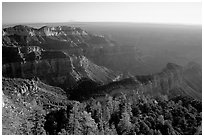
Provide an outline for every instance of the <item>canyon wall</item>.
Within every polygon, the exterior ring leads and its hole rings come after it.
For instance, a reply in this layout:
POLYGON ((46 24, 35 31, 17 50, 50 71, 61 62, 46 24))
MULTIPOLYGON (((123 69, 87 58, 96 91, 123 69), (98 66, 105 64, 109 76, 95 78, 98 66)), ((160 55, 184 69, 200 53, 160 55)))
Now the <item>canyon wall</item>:
POLYGON ((38 77, 44 81, 45 79, 47 84, 52 82, 57 83, 55 82, 60 83, 62 84, 71 70, 71 63, 69 59, 70 58, 61 58, 59 59, 51 59, 35 61, 32 61, 24 63, 20 62, 5 64, 2 66, 3 74, 4 77, 8 77, 15 78, 13 77, 24 78, 29 78, 38 77), (64 66, 62 67, 59 66, 64 66))
POLYGON ((164 69, 163 68, 162 72, 150 75, 140 75, 121 80, 121 81, 114 82, 109 84, 104 87, 100 87, 98 91, 92 95, 98 98, 99 98, 106 95, 107 93, 113 96, 117 96, 118 94, 125 93, 128 95, 132 96, 134 94, 142 93, 147 95, 149 94, 154 96, 161 95, 167 95, 170 97, 172 97, 176 95, 187 95, 197 99, 200 100, 202 99, 202 87, 201 66, 196 65, 190 66, 192 67, 187 66, 183 67, 172 63, 168 63, 164 69))
POLYGON ((73 57, 61 58, 49 59, 34 61, 24 62, 26 63, 20 62, 4 64, 2 67, 2 73, 4 77, 19 78, 23 78, 30 79, 36 77, 37 77, 44 82, 51 85, 60 86, 65 85, 68 87, 72 85, 82 78, 85 77, 89 78, 96 82, 104 84, 109 82, 113 80, 116 77, 114 73, 106 68, 98 66, 92 63, 86 58, 83 56, 71 56, 73 57))
POLYGON ((168 65, 167 63, 166 69, 165 67, 161 73, 158 73, 151 76, 151 80, 146 83, 142 83, 140 87, 137 89, 143 89, 142 91, 145 93, 152 93, 150 94, 155 95, 157 93, 166 94, 170 94, 170 91, 175 88, 180 87, 183 81, 183 68, 174 64, 169 63, 168 65))

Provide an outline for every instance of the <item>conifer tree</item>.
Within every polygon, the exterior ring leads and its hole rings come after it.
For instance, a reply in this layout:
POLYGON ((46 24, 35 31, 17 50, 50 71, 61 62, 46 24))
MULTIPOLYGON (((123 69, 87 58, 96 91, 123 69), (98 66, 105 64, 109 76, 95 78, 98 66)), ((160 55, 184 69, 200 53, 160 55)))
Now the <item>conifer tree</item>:
POLYGON ((82 131, 84 135, 94 135, 98 134, 97 125, 94 120, 93 118, 92 120, 91 114, 86 112, 87 111, 83 111, 82 113, 81 111, 81 126, 83 127, 83 131, 82 131))
POLYGON ((123 115, 121 117, 123 118, 121 118, 119 123, 118 126, 120 133, 121 134, 128 134, 132 127, 132 125, 130 121, 130 116, 127 111, 125 111, 121 114, 123 115))
POLYGON ((81 120, 79 109, 79 102, 74 102, 72 109, 70 111, 69 117, 69 121, 66 128, 69 134, 74 135, 82 135, 82 129, 81 125, 79 121, 81 120))

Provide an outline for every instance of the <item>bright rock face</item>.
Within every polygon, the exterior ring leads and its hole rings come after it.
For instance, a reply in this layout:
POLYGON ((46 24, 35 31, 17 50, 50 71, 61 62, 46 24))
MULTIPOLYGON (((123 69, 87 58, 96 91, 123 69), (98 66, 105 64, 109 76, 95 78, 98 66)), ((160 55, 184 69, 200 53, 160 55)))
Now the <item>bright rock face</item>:
POLYGON ((45 26, 39 29, 36 29, 31 27, 19 25, 17 26, 3 29, 3 45, 6 46, 21 46, 19 47, 26 46, 38 46, 45 49, 65 49, 73 47, 78 47, 78 44, 84 44, 88 43, 91 44, 95 42, 97 42, 97 44, 104 43, 104 44, 108 44, 108 43, 104 37, 102 37, 90 34, 80 28, 63 26, 51 27, 45 26))
POLYGON ((46 83, 53 85, 62 85, 66 84, 70 85, 77 82, 77 81, 83 77, 86 77, 91 79, 96 82, 104 84, 110 82, 116 77, 113 72, 103 67, 100 67, 96 65, 89 61, 86 57, 82 56, 83 57, 78 57, 74 56, 76 57, 57 58, 53 59, 49 59, 36 61, 32 61, 24 63, 20 62, 7 64, 3 65, 2 69, 3 71, 3 76, 8 77, 12 77, 29 78, 38 77, 43 81, 46 83))
MULTIPOLYGON (((141 72, 151 72, 150 68, 144 64, 139 50, 133 46, 113 46, 111 42, 103 36, 93 35, 88 33, 80 28, 75 27, 61 26, 51 27, 45 26, 41 28, 37 29, 26 26, 19 25, 14 27, 3 29, 3 76, 8 77, 17 77, 26 78, 39 77, 44 82, 49 84, 66 88, 76 83, 83 78, 88 78, 97 83, 106 84, 114 81, 116 82, 133 75, 125 76, 116 73, 107 68, 114 70, 137 72, 137 74, 144 74, 141 72), (127 69, 127 66, 131 66, 131 70, 127 69), (106 66, 106 68, 101 66, 106 66)), ((167 94, 176 94, 176 91, 187 94, 200 99, 202 79, 201 76, 201 67, 194 63, 191 63, 187 66, 183 67, 170 63, 159 73, 148 75, 137 75, 135 78, 138 83, 137 89, 145 93, 149 93, 154 94, 158 93, 167 94)), ((109 93, 115 93, 115 89, 114 91, 109 93)))
POLYGON ((101 97, 108 93, 109 94, 113 96, 117 96, 119 94, 123 93, 131 95, 134 92, 155 96, 160 95, 166 95, 170 97, 176 96, 179 95, 187 95, 199 100, 202 100, 202 79, 200 74, 198 73, 201 73, 201 68, 202 67, 197 64, 195 64, 190 67, 188 65, 184 67, 171 63, 169 63, 160 73, 156 73, 151 75, 143 75, 133 76, 129 78, 125 78, 119 81, 114 82, 107 85, 99 89, 98 93, 94 93, 93 97, 94 96, 101 97), (188 72, 191 71, 191 73, 188 72))
POLYGON ((104 67, 98 66, 86 58, 83 54, 83 50, 89 46, 93 46, 95 42, 99 44, 101 43, 108 44, 104 37, 102 37, 90 34, 80 28, 74 27, 61 26, 51 27, 45 26, 39 29, 36 29, 31 27, 19 25, 14 27, 8 28, 3 29, 3 76, 7 77, 30 78, 35 77, 39 77, 43 81, 48 84, 57 86, 68 87, 72 85, 82 78, 85 77, 90 79, 98 83, 104 84, 109 82, 116 78, 114 73, 110 70, 104 67))

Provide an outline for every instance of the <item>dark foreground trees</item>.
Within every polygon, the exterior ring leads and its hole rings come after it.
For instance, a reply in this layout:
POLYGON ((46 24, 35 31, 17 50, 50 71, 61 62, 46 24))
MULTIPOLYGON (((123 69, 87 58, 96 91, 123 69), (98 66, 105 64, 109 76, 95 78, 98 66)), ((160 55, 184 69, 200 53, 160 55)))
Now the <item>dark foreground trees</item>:
POLYGON ((161 96, 156 98, 152 98, 147 96, 132 97, 130 98, 125 95, 121 95, 121 96, 114 98, 107 96, 103 99, 99 101, 93 98, 81 103, 76 101, 70 101, 69 105, 67 106, 67 110, 59 110, 51 113, 47 115, 45 125, 45 129, 47 134, 62 134, 79 135, 83 135, 118 134, 133 135, 137 134, 142 135, 157 135, 161 134, 166 135, 173 135, 196 134, 201 134, 202 113, 200 108, 202 108, 200 102, 191 98, 183 96, 175 97, 169 100, 161 96))

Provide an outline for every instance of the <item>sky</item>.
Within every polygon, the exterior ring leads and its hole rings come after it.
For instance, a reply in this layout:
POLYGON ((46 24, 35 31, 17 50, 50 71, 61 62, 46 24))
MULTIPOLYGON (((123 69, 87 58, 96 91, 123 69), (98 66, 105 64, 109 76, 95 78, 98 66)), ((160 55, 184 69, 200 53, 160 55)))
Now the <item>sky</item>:
POLYGON ((197 3, 184 2, 178 3, 179 2, 171 3, 166 3, 156 2, 152 3, 148 2, 142 3, 137 2, 129 3, 119 2, 115 3, 105 2, 101 3, 87 2, 82 3, 78 2, 77 3, 65 2, 64 3, 50 2, 45 3, 39 2, 34 3, 34 2, 2 2, 2 23, 5 24, 33 23, 41 23, 68 22, 72 21, 77 22, 125 22, 148 23, 155 23, 176 24, 199 25, 203 23, 201 18, 202 12, 202 4, 197 2, 197 3))

